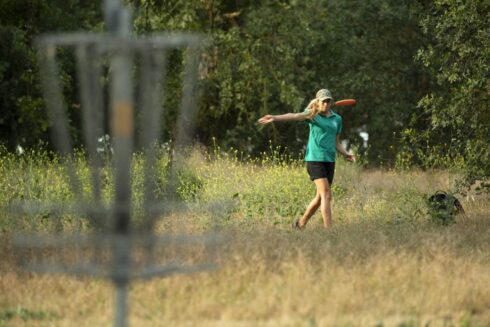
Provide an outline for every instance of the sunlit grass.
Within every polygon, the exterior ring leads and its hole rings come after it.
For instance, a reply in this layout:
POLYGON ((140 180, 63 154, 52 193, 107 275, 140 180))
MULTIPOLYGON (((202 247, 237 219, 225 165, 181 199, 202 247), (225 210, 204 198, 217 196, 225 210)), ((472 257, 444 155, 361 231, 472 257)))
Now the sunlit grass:
MULTIPOLYGON (((472 194, 460 198, 467 214, 458 216, 454 225, 442 226, 432 222, 425 206, 425 196, 439 190, 450 190, 456 177, 447 172, 363 170, 358 166, 339 161, 334 181, 334 229, 325 231, 318 213, 305 230, 299 233, 290 229, 289 224, 299 217, 315 191, 302 162, 270 153, 258 159, 242 159, 238 153, 207 152, 195 150, 187 161, 185 183, 180 184, 180 195, 186 202, 188 211, 176 210, 161 218, 157 226, 158 232, 183 231, 197 233, 218 229, 227 237, 212 258, 219 266, 218 270, 135 283, 131 285, 130 300, 131 305, 130 320, 134 326, 195 326, 486 326, 490 324, 490 204, 488 196, 472 194)), ((22 273, 15 268, 15 253, 7 239, 16 230, 57 231, 49 216, 28 222, 13 221, 11 216, 3 213, 0 224, 3 236, 0 274, 0 325, 110 325, 112 320, 113 290, 108 282, 100 280, 22 273)), ((72 197, 58 162, 40 154, 27 158, 3 155, 0 167, 2 195, 0 201, 3 207, 16 198, 66 202, 72 197)), ((136 190, 135 201, 141 198, 141 163, 136 162, 134 171, 136 190)), ((78 225, 62 221, 62 231, 77 231, 78 225)), ((106 197, 111 196, 111 181, 107 176, 106 197)), ((80 177, 89 173, 80 167, 80 177)), ((81 231, 91 229, 85 223, 81 231)))

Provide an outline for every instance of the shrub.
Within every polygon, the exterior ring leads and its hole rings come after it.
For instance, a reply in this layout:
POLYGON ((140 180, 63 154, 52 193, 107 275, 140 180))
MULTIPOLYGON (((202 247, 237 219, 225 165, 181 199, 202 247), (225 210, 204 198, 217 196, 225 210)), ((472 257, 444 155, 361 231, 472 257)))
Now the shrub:
POLYGON ((464 213, 463 207, 457 198, 453 194, 449 194, 443 191, 439 191, 427 198, 427 201, 426 201, 430 218, 435 222, 443 225, 447 225, 451 224, 455 222, 455 216, 459 213, 464 213))

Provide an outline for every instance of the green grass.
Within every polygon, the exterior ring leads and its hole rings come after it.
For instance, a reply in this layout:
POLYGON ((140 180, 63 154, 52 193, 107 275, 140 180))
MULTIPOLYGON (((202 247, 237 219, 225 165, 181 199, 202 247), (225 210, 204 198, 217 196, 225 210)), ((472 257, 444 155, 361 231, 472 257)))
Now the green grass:
POLYGON ((33 311, 26 308, 21 307, 9 308, 0 311, 0 327, 5 325, 13 320, 19 319, 25 322, 35 320, 33 321, 46 320, 54 320, 59 319, 59 316, 50 312, 42 311, 33 311))
MULTIPOLYGON (((269 226, 286 226, 300 216, 315 193, 314 186, 309 180, 302 160, 289 158, 275 149, 257 159, 243 159, 235 152, 224 153, 217 149, 210 153, 204 151, 194 150, 184 165, 177 170, 176 196, 190 208, 190 215, 199 215, 195 223, 203 228, 235 225, 253 227, 258 224, 269 226)), ((360 167, 340 160, 337 165, 333 189, 334 199, 334 222, 338 224, 369 221, 385 224, 414 223, 426 220, 428 216, 425 200, 428 195, 440 189, 450 189, 455 180, 448 172, 425 172, 363 171, 360 167)), ((61 160, 51 154, 33 151, 21 156, 3 152, 0 157, 0 205, 5 208, 19 200, 47 203, 67 203, 75 201, 69 182, 69 178, 61 160)), ((0 229, 5 231, 22 230, 58 231, 62 230, 91 229, 90 221, 47 211, 33 215, 18 217, 3 213, 0 222, 0 229)), ((142 216, 144 156, 135 155, 132 162, 132 192, 135 223, 142 216)), ((155 172, 155 198, 166 202, 168 157, 164 151, 159 151, 155 172)), ((76 175, 80 179, 84 201, 91 201, 91 186, 90 171, 82 153, 75 155, 76 175)), ((100 171, 103 203, 109 203, 114 193, 112 171, 108 162, 100 171)))

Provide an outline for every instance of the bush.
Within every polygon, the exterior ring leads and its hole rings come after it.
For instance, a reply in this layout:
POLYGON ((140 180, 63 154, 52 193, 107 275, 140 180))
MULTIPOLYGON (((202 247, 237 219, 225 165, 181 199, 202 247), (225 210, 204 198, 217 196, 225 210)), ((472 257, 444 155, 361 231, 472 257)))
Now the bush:
POLYGON ((432 221, 443 225, 447 225, 455 223, 455 216, 459 213, 464 213, 463 207, 457 198, 453 194, 449 194, 443 191, 439 191, 427 198, 428 213, 432 221))

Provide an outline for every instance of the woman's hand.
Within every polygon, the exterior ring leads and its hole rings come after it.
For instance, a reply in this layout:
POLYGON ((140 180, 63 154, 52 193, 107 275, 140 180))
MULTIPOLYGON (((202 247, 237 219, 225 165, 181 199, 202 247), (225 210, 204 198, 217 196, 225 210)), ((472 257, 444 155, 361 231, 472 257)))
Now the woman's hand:
POLYGON ((264 125, 270 123, 274 121, 274 116, 272 115, 266 115, 262 117, 258 120, 258 123, 264 125))
POLYGON ((347 151, 342 144, 340 140, 340 135, 337 135, 336 138, 336 148, 340 153, 347 161, 356 162, 356 159, 354 154, 347 151))
POLYGON ((355 163, 356 162, 356 158, 355 158, 354 154, 347 154, 344 156, 347 161, 350 161, 355 163))

